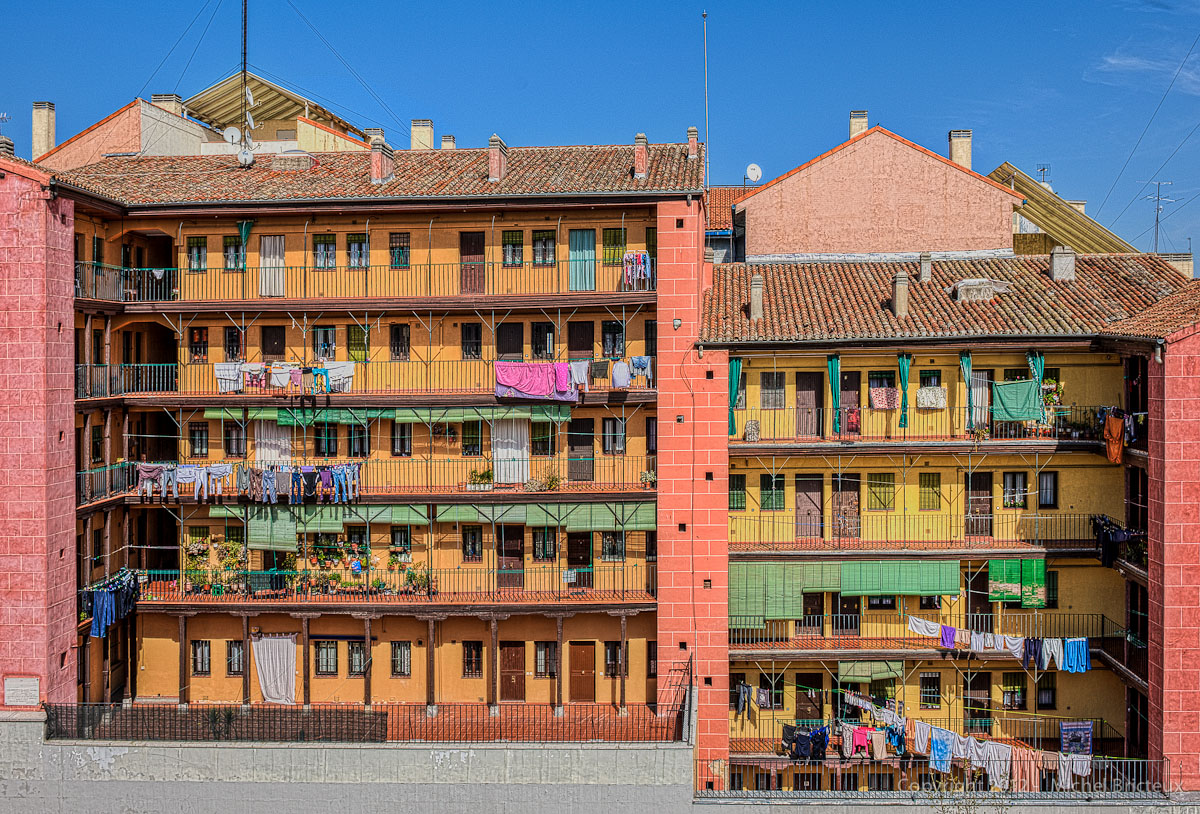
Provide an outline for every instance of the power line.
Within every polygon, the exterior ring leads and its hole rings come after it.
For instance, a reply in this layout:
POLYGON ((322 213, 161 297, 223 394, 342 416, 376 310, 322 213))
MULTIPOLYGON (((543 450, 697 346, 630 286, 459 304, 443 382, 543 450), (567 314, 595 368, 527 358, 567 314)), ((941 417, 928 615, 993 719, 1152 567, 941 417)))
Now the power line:
POLYGON ((1153 180, 1143 182, 1147 185, 1154 184, 1156 188, 1155 194, 1145 196, 1144 200, 1151 200, 1155 202, 1155 218, 1153 226, 1154 232, 1153 249, 1154 253, 1158 253, 1161 214, 1163 210, 1163 204, 1175 202, 1178 200, 1165 197, 1160 190, 1163 185, 1173 185, 1173 181, 1153 180))
POLYGON ((196 45, 177 81, 174 89, 177 90, 182 81, 207 33, 223 1, 224 0, 217 0, 217 4, 214 8, 213 12, 200 36, 197 40, 196 45))
MULTIPOLYGON (((1197 194, 1182 202, 1180 206, 1165 215, 1161 216, 1160 225, 1172 216, 1200 197, 1200 193, 1197 194)), ((1155 228, 1152 224, 1132 239, 1137 240, 1155 228)))
POLYGON ((337 108, 357 117, 363 121, 384 126, 384 122, 371 115, 362 113, 346 107, 339 101, 326 96, 299 85, 289 79, 274 73, 255 63, 249 63, 249 67, 253 67, 257 73, 268 79, 272 79, 283 86, 300 92, 326 103, 335 113, 337 108))
MULTIPOLYGON (((1200 120, 1196 125, 1190 130, 1167 158, 1151 175, 1154 177, 1158 175, 1191 137, 1200 127, 1200 120)), ((1136 200, 1145 192, 1149 185, 1147 182, 1130 200, 1110 225, 1114 225, 1136 200)))
POLYGON ((206 0, 206 1, 189 23, 167 53, 149 76, 144 84, 135 96, 140 97, 147 87, 189 32, 199 18, 214 0, 206 0))
POLYGON ((1164 92, 1146 125, 1134 146, 1130 152, 1097 211, 1097 216, 1101 213, 1107 201, 1111 195, 1137 149, 1162 106, 1166 98, 1196 45, 1200 40, 1200 34, 1197 35, 1187 53, 1180 63, 1167 88, 1164 92))

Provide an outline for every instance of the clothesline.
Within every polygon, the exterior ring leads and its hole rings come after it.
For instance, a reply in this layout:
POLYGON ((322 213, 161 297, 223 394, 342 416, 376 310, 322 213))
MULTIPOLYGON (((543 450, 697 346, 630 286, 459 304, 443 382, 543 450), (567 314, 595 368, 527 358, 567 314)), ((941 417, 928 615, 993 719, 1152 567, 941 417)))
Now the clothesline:
POLYGON ((175 500, 179 500, 179 486, 193 483, 193 499, 199 502, 210 497, 223 497, 228 489, 230 496, 248 496, 253 502, 277 504, 280 491, 286 492, 289 503, 296 504, 309 500, 319 503, 346 503, 359 498, 361 491, 362 463, 354 463, 327 465, 274 465, 258 466, 224 463, 200 465, 160 463, 156 464, 138 463, 137 470, 139 480, 137 486, 138 496, 145 500, 154 500, 156 487, 160 500, 165 501, 169 490, 175 500))

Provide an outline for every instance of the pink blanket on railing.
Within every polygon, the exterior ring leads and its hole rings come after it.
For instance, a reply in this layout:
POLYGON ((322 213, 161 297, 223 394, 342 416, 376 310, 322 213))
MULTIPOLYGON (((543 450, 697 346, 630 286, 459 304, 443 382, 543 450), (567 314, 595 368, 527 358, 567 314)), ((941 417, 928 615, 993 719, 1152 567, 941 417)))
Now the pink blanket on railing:
POLYGON ((532 398, 574 402, 578 400, 578 393, 570 384, 569 367, 564 363, 502 362, 498 361, 494 363, 496 380, 495 395, 502 398, 532 398))

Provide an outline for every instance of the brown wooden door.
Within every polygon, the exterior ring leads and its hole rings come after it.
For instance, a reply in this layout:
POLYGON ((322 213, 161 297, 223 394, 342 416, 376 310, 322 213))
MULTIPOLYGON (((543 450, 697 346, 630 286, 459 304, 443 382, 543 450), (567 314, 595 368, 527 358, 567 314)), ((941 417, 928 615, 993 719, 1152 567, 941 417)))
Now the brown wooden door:
POLYGON ((570 682, 569 687, 569 701, 574 702, 595 702, 596 669, 595 664, 595 642, 570 642, 569 651, 570 682))
POLYGON ((823 496, 823 476, 797 475, 795 479, 795 504, 796 526, 795 532, 797 540, 820 540, 823 535, 823 518, 822 514, 823 496))
POLYGON ((833 532, 836 537, 845 538, 858 538, 861 533, 860 506, 860 477, 856 474, 833 476, 832 513, 833 532))
POLYGON ((524 702, 525 698, 525 642, 501 641, 499 657, 500 665, 500 681, 499 700, 524 702))
POLYGON ((991 472, 975 472, 966 474, 966 509, 964 521, 965 525, 964 532, 967 536, 992 536, 993 498, 993 477, 991 472))
POLYGON ((567 538, 567 567, 575 572, 574 577, 574 582, 567 584, 579 588, 589 588, 593 586, 592 572, 593 560, 593 541, 591 532, 569 532, 567 538))
POLYGON ((860 406, 861 373, 857 371, 841 372, 840 395, 841 415, 840 430, 842 436, 858 436, 861 432, 861 415, 860 406))
POLYGON ((460 294, 485 294, 485 232, 460 232, 460 294))
POLYGON ((595 426, 593 418, 572 418, 568 426, 568 479, 572 481, 594 481, 594 440, 595 426))
POLYGON ((594 334, 595 324, 591 321, 568 321, 568 355, 570 359, 592 359, 595 345, 594 334))
POLYGON ((795 717, 799 720, 818 721, 823 720, 823 675, 819 673, 806 674, 802 673, 795 676, 796 694, 796 710, 795 717))
POLYGON ((823 423, 821 419, 821 409, 823 401, 823 378, 820 373, 810 372, 797 372, 795 376, 796 382, 796 438, 815 438, 823 436, 823 423))
POLYGON ((524 585, 524 527, 517 525, 504 525, 497 527, 499 559, 499 572, 496 579, 498 587, 504 589, 522 589, 524 585))

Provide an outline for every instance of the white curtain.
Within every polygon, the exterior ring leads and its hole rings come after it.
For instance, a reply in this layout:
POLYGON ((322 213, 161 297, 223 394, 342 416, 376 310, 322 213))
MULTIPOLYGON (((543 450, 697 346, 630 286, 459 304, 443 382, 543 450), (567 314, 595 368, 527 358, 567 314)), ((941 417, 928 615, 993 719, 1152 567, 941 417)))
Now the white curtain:
POLYGON ((258 420, 255 424, 255 459, 260 466, 279 465, 287 463, 291 456, 291 431, 289 427, 281 426, 274 421, 258 420))
POLYGON ((284 636, 262 636, 252 641, 252 649, 260 690, 266 703, 295 704, 296 638, 293 634, 284 636))
POLYGON ((525 419, 504 419, 495 421, 492 426, 492 444, 494 475, 494 482, 503 484, 524 483, 529 480, 530 458, 530 422, 525 419))
POLYGON ((990 381, 987 372, 972 372, 971 379, 972 419, 973 425, 979 427, 988 427, 990 420, 990 381))
POLYGON ((284 236, 261 236, 260 241, 260 296, 269 297, 281 297, 285 295, 285 277, 284 236))

